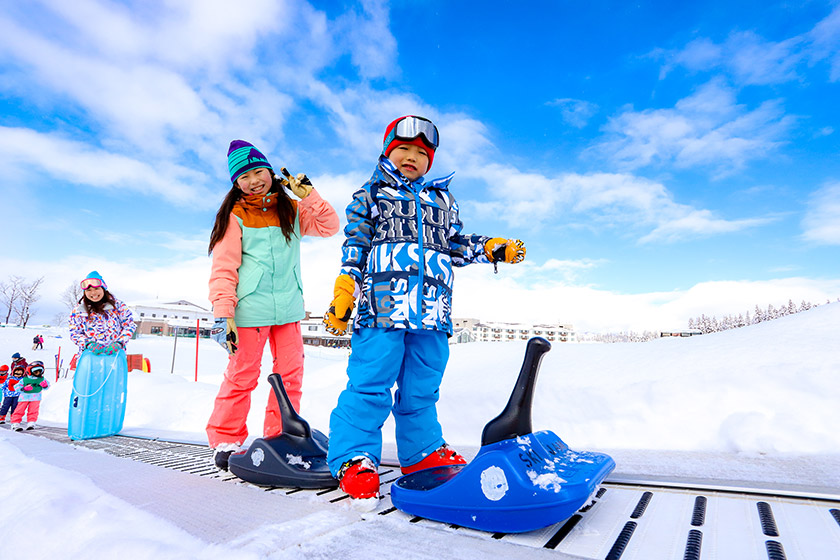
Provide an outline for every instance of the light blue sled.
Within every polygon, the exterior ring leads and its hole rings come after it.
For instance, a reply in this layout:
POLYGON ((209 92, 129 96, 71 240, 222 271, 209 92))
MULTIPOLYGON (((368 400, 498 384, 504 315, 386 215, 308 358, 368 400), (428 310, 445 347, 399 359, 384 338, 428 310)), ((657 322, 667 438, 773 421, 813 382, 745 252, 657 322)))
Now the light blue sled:
POLYGON ((105 355, 96 355, 89 351, 84 351, 78 360, 74 378, 69 410, 68 435, 72 441, 109 436, 118 433, 122 428, 126 411, 127 361, 125 352, 121 349, 117 354, 109 356, 105 355))

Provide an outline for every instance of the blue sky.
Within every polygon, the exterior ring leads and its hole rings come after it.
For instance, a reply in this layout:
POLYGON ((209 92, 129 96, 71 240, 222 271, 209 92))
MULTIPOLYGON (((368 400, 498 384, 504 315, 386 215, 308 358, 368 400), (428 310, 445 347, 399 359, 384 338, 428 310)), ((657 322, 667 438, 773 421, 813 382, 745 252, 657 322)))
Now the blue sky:
MULTIPOLYGON (((680 328, 700 313, 724 315, 794 300, 817 303, 840 296, 840 2, 563 2, 535 1, 516 9, 508 2, 397 1, 393 2, 119 2, 58 0, 5 3, 0 8, 0 192, 5 208, 0 276, 46 277, 37 317, 47 323, 61 310, 58 295, 72 282, 97 268, 122 300, 187 299, 206 306, 207 242, 216 210, 228 188, 226 153, 230 140, 241 137, 259 146, 275 166, 306 173, 341 215, 354 190, 368 179, 380 151, 385 124, 403 114, 423 114, 437 123, 442 139, 429 177, 457 172, 452 185, 468 232, 524 239, 529 253, 524 264, 499 268, 472 266, 456 273, 455 314, 488 320, 565 322, 584 330, 680 328)), ((327 306, 339 264, 341 236, 305 242, 303 260, 307 309, 318 314, 327 306)))

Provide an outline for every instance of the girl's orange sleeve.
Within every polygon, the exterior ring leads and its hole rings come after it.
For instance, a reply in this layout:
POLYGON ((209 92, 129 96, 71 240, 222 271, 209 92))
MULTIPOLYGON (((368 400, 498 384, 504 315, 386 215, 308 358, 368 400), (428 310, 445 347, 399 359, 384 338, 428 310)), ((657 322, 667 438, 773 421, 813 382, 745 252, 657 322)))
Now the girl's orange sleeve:
POLYGON ((236 290, 238 283, 238 270, 241 264, 242 256, 242 231, 238 221, 232 213, 224 237, 213 247, 211 271, 209 286, 209 299, 213 305, 214 318, 229 317, 234 317, 237 301, 236 290))
POLYGON ((339 231, 339 218, 334 208, 313 189, 307 197, 298 202, 301 237, 307 235, 321 237, 329 237, 335 234, 339 231))

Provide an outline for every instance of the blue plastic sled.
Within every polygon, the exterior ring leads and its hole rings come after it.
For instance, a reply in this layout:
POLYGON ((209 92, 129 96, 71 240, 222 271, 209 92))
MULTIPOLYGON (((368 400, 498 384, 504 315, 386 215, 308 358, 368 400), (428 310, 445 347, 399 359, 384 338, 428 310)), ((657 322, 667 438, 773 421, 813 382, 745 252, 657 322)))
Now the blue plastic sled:
POLYGON ((124 350, 112 355, 95 355, 89 351, 82 352, 76 367, 69 409, 68 434, 71 440, 81 440, 109 436, 118 433, 123 427, 126 405, 127 369, 127 360, 124 350))
POLYGON ((532 338, 528 344, 525 359, 516 384, 505 410, 485 426, 480 451, 468 465, 431 468, 400 477, 391 487, 391 499, 394 506, 409 514, 443 522, 490 532, 516 533, 536 530, 568 519, 591 499, 598 486, 615 467, 613 459, 606 454, 572 451, 560 438, 550 431, 531 432, 531 407, 535 382, 543 355, 550 349, 550 343, 542 338, 532 338))

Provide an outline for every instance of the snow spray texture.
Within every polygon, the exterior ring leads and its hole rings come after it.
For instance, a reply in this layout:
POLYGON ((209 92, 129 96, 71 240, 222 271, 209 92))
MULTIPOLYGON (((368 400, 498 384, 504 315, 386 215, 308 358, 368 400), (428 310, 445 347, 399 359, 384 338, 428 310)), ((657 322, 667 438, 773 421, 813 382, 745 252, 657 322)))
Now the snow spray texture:
POLYGON ((452 333, 451 300, 453 277, 452 266, 463 266, 476 262, 489 263, 482 248, 488 236, 460 234, 463 226, 459 219, 457 202, 447 188, 453 175, 425 183, 422 179, 411 183, 407 181, 384 155, 369 182, 356 192, 346 210, 348 222, 343 250, 342 272, 353 276, 362 287, 355 327, 405 328, 430 329, 452 333))

